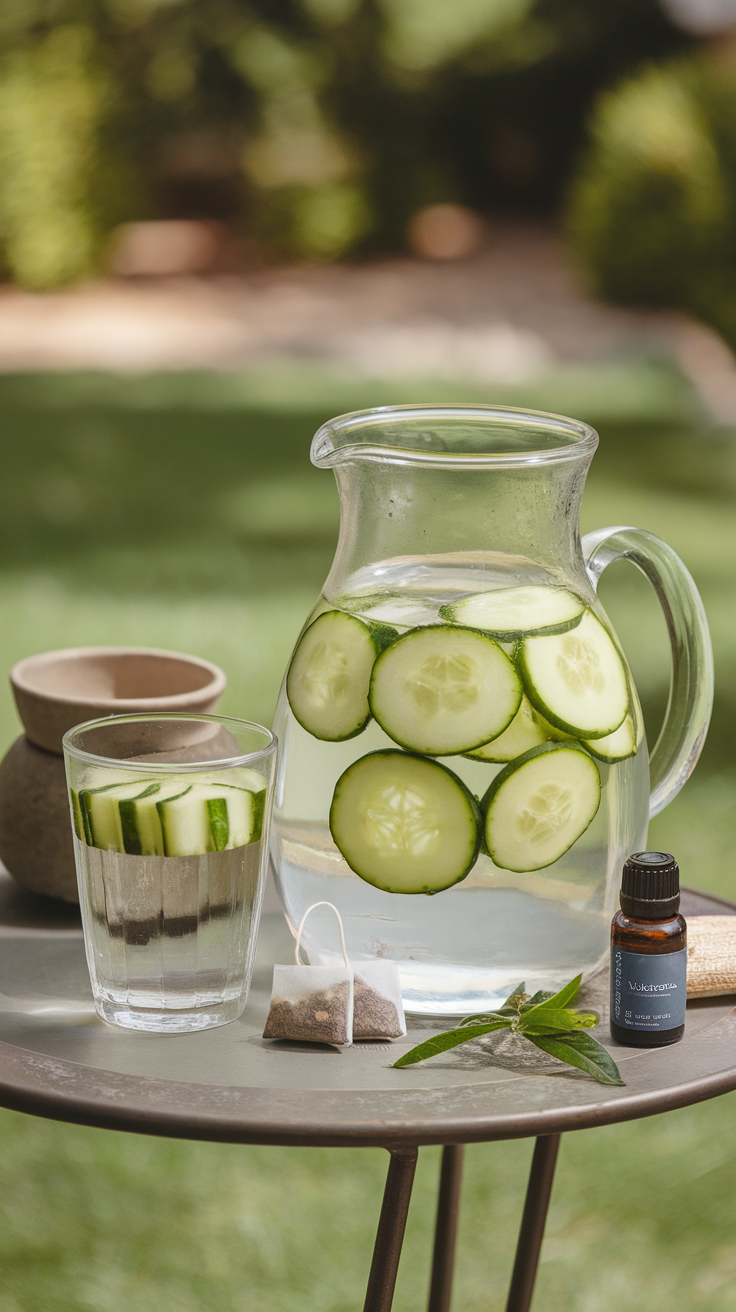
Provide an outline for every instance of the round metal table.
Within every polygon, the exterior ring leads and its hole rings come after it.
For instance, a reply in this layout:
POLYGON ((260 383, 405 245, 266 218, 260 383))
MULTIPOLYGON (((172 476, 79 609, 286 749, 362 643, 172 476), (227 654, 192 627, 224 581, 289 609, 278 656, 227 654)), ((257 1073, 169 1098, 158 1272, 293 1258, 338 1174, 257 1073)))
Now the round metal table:
MULTIPOLYGON (((281 915, 263 916, 252 990, 243 1018, 227 1027, 190 1035, 170 1036, 125 1032, 97 1019, 91 996, 77 909, 26 894, 0 874, 0 1106, 63 1121, 164 1136, 249 1144, 379 1146, 389 1150, 390 1162, 365 1303, 365 1312, 390 1312, 418 1151, 421 1145, 444 1145, 428 1312, 449 1312, 463 1144, 533 1136, 537 1138, 506 1312, 527 1312, 531 1300, 561 1132, 642 1117, 701 1101, 736 1088, 736 1014, 733 997, 702 1000, 688 1006, 685 1038, 677 1045, 659 1050, 618 1047, 607 1036, 607 976, 602 974, 588 984, 580 1000, 605 1015, 597 1037, 612 1050, 627 1086, 609 1088, 544 1056, 513 1035, 498 1034, 402 1071, 390 1068, 396 1057, 434 1030, 449 1028, 448 1019, 410 1018, 407 1039, 397 1043, 359 1043, 348 1049, 268 1042, 261 1038, 270 995, 272 962, 291 960, 294 945, 281 915)), ((685 891, 683 914, 736 914, 736 904, 685 891)))

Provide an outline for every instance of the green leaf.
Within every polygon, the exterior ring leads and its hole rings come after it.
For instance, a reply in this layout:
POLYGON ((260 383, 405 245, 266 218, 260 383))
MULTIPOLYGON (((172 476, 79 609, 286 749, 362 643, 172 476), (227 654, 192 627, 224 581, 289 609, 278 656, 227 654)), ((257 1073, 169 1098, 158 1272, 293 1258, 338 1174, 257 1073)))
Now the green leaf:
POLYGON ((495 1030, 509 1027, 510 1022, 503 1019, 492 1023, 458 1028, 438 1034, 418 1045, 405 1054, 392 1065, 396 1068, 405 1067, 441 1053, 461 1044, 495 1030))
POLYGON ((524 1033, 533 1030, 541 1032, 561 1030, 563 1031, 588 1029, 596 1025, 599 1019, 596 1014, 579 1012, 568 1009, 552 1010, 535 1008, 531 1013, 522 1013, 518 1023, 515 1028, 524 1033))
POLYGON ((500 1008, 495 1012, 479 1012, 478 1015, 465 1015, 457 1028, 461 1030, 464 1025, 491 1025, 491 1021, 516 1021, 518 1013, 515 1005, 514 1007, 507 1010, 500 1008))
POLYGON ((480 1023, 500 1017, 506 1017, 515 1018, 519 1015, 519 1011, 524 1009, 524 999, 528 1003, 528 996, 525 992, 525 985, 523 982, 518 985, 501 1006, 489 1013, 479 1013, 465 1017, 461 1022, 462 1026, 475 1023, 480 1023))
POLYGON ((604 1085, 625 1086, 615 1062, 606 1049, 587 1033, 546 1036, 527 1034, 528 1040, 544 1052, 587 1073, 604 1085))
POLYGON ((526 1003, 522 1004, 522 1013, 542 1003, 552 999, 555 994, 551 991, 538 990, 526 1003))
POLYGON ((500 1010, 495 1012, 487 1013, 481 1013, 466 1017, 460 1022, 459 1028, 465 1027, 469 1025, 491 1023, 500 1020, 515 1019, 517 1015, 516 1009, 505 1014, 500 1010))
POLYGON ((615 1063, 604 1048, 585 1031, 599 1023, 597 1014, 576 1011, 566 1006, 579 992, 582 976, 579 975, 555 994, 540 989, 531 999, 526 995, 524 983, 519 984, 497 1011, 464 1018, 457 1028, 434 1036, 412 1049, 394 1063, 394 1067, 409 1066, 495 1030, 508 1028, 524 1034, 538 1048, 584 1071, 604 1084, 623 1085, 615 1063))
POLYGON ((498 1010, 502 1011, 507 1008, 512 1008, 515 1012, 517 1008, 517 1003, 522 1002, 527 998, 525 991, 525 983, 521 982, 507 998, 503 1004, 498 1010))
POLYGON ((539 1003, 533 1009, 537 1011, 544 1009, 560 1010, 566 1007, 576 996, 580 988, 582 977, 581 973, 555 994, 548 995, 544 1001, 539 1003))

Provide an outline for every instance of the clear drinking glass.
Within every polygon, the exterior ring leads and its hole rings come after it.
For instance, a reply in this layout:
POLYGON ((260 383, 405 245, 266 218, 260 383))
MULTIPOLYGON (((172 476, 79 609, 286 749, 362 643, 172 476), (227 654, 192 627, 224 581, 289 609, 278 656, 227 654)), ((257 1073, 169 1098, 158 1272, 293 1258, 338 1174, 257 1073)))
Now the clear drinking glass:
POLYGON ((180 1033, 223 1025, 237 1018, 244 1009, 250 982, 265 878, 277 743, 270 730, 249 722, 223 716, 162 714, 118 716, 85 723, 69 731, 63 739, 86 953, 96 1007, 102 1019, 123 1027, 148 1031, 180 1033))

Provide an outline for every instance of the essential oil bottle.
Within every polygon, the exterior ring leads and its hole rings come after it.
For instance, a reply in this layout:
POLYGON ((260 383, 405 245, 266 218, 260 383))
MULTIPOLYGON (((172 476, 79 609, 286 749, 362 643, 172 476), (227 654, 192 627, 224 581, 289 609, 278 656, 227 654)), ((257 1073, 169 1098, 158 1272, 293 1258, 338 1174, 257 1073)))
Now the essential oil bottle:
POLYGON ((619 1043, 640 1047, 658 1047, 675 1043, 682 1038, 684 1031, 686 996, 686 922, 680 914, 679 869, 673 855, 647 850, 630 856, 623 867, 620 908, 612 920, 611 943, 611 1035, 619 1043))

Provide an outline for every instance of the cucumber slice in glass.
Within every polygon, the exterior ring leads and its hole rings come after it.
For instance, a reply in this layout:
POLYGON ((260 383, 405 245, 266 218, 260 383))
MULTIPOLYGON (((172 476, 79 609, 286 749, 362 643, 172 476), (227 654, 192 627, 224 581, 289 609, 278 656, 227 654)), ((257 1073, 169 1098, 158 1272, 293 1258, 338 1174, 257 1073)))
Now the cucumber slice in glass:
POLYGON ((532 749, 505 767, 493 781, 481 802, 484 819, 484 839, 489 853, 496 866, 511 871, 523 873, 542 869, 554 863, 575 843, 592 821, 599 807, 601 791, 600 775, 596 763, 584 748, 576 744, 549 743, 532 749))
POLYGON ((164 855, 163 833, 157 806, 160 801, 176 797, 189 789, 184 779, 175 779, 170 781, 154 782, 140 790, 135 797, 122 797, 118 802, 125 853, 136 855, 164 855))
POLYGON ((613 733, 602 738, 582 740, 583 744, 589 752, 602 761, 609 763, 615 763, 636 755, 637 747, 634 722, 631 714, 628 714, 621 725, 613 733))
POLYGON ((256 841, 261 837, 263 816, 265 805, 265 788, 254 791, 227 785, 221 785, 219 790, 223 795, 226 806, 229 832, 228 848, 234 848, 256 841))
POLYGON ((527 696, 537 710, 554 726, 577 737, 589 739, 606 737, 621 725, 629 709, 629 698, 627 676, 622 660, 607 630, 591 611, 587 611, 575 629, 559 635, 527 637, 518 644, 515 655, 527 696))
POLYGON ((125 848, 119 802, 125 799, 135 797, 150 786, 152 781, 138 780, 127 783, 118 783, 101 787, 97 789, 82 789, 79 794, 79 800, 83 815, 87 841, 91 845, 104 850, 124 852, 125 848))
POLYGON ((80 841, 91 845, 91 837, 89 836, 86 821, 86 815, 83 809, 79 793, 70 787, 70 796, 73 825, 76 836, 80 841))
POLYGON ((189 856, 235 848, 254 841, 260 836, 261 820, 263 812, 263 793, 255 794, 245 789, 211 784, 194 783, 178 796, 158 802, 156 807, 161 823, 165 856, 189 856))
POLYGON ((387 626, 367 623, 346 612, 334 610, 323 613, 306 630, 292 658, 286 681, 286 690, 291 709, 298 722, 316 738, 327 741, 342 741, 358 735, 366 726, 370 718, 368 695, 371 673, 377 654, 397 637, 396 631, 387 626))
POLYGON ((534 633, 556 634, 566 631, 578 624, 586 608, 585 603, 571 592, 560 587, 537 585, 527 585, 489 591, 468 596, 442 607, 439 613, 443 619, 481 629, 503 640, 512 640, 534 633))
POLYGON ((409 631, 381 653, 376 661, 371 678, 369 700, 373 716, 389 737, 408 750, 430 755, 449 755, 466 753, 504 732, 518 711, 522 694, 521 685, 512 661, 492 638, 475 630, 449 625, 429 625, 409 631))
POLYGON ((260 838, 266 790, 253 791, 224 783, 189 782, 185 775, 173 779, 119 783, 92 790, 83 790, 77 797, 82 821, 84 841, 93 846, 134 855, 197 855, 241 846, 260 838))
POLYGON ((471 759, 496 763, 506 763, 534 747, 541 745, 550 737, 525 696, 523 697, 518 711, 508 728, 495 739, 471 752, 465 754, 471 759))
POLYGON ((370 753, 353 763, 337 780, 330 812, 330 828, 333 840, 354 873, 367 882, 387 892, 409 894, 434 894, 464 879, 477 860, 480 842, 480 815, 476 800, 459 778, 444 765, 391 748, 370 753))

